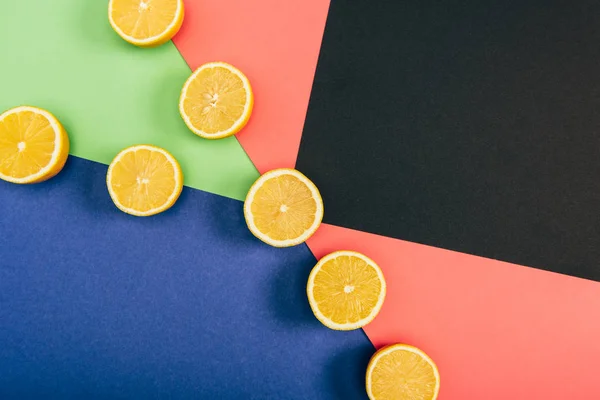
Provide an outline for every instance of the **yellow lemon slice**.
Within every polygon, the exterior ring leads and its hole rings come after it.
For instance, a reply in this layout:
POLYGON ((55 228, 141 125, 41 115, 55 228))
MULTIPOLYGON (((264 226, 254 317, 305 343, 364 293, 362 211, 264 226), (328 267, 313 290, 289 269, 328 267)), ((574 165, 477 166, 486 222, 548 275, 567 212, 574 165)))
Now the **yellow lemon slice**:
POLYGON ((240 131, 247 124, 252 111, 254 100, 252 91, 249 81, 243 73, 231 65, 221 62, 213 62, 200 66, 186 82, 182 90, 179 105, 180 113, 189 129, 199 136, 209 139, 218 139, 233 135, 240 131))
POLYGON ((183 0, 110 0, 108 9, 109 21, 112 27, 123 39, 132 44, 142 47, 154 47, 163 44, 172 39, 179 30, 182 24, 184 16, 184 7, 183 0))
POLYGON ((307 293, 310 305, 315 315, 323 324, 332 329, 339 330, 352 330, 360 328, 371 322, 379 312, 384 302, 386 291, 386 284, 382 272, 375 262, 360 253, 352 251, 337 251, 322 258, 310 273, 307 286, 307 293))
POLYGON ((147 145, 137 145, 122 150, 110 164, 107 174, 107 186, 111 197, 116 206, 125 213, 137 216, 148 216, 157 214, 170 208, 177 200, 182 190, 183 184, 183 177, 181 169, 175 158, 165 150, 155 146, 147 145))
POLYGON ((421 350, 412 346, 401 344, 395 344, 381 349, 374 354, 368 366, 366 376, 366 386, 368 395, 371 400, 435 400, 438 396, 440 385, 440 375, 434 362, 421 350))
POLYGON ((40 182, 49 179, 61 171, 68 157, 69 149, 69 139, 64 129, 58 120, 49 112, 39 108, 27 106, 21 106, 8 110, 0 115, 0 179, 11 182, 24 184, 40 182))
POLYGON ((244 214, 248 227, 255 236, 266 243, 276 247, 287 247, 296 245, 304 242, 316 231, 320 224, 323 216, 323 204, 321 196, 317 188, 308 178, 298 171, 293 169, 277 169, 268 172, 261 176, 252 186, 246 198, 244 205, 244 214))

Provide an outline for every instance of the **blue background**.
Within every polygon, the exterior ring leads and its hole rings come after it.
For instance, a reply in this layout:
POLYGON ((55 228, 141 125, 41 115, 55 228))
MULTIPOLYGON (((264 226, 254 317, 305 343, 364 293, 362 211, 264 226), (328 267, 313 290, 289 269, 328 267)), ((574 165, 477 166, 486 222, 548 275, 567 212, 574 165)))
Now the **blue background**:
POLYGON ((165 213, 149 218, 136 218, 118 211, 109 198, 105 184, 106 166, 71 156, 63 172, 48 182, 27 187, 0 181, 0 398, 178 398, 263 399, 365 399, 364 372, 374 349, 362 330, 338 333, 325 328, 313 316, 305 295, 306 279, 316 260, 305 245, 284 249, 271 248, 254 238, 246 228, 241 202, 185 187, 177 204, 165 213))

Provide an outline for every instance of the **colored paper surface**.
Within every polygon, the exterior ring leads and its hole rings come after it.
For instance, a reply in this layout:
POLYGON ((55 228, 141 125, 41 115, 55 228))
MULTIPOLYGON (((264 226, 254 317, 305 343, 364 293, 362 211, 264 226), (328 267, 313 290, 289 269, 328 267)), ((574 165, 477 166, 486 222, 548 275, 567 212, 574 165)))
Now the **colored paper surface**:
POLYGON ((212 141, 203 140, 190 132, 179 115, 178 104, 180 91, 191 72, 172 43, 153 49, 140 49, 125 42, 110 28, 107 15, 107 1, 54 0, 50 1, 21 0, 0 2, 0 43, 2 52, 0 73, 0 111, 24 104, 45 108, 56 115, 68 131, 72 145, 71 154, 107 164, 122 148, 136 144, 154 144, 165 148, 177 158, 183 169, 186 185, 237 199, 243 199, 250 185, 259 175, 235 138, 212 141))
POLYGON ((308 275, 316 261, 305 245, 284 249, 271 248, 253 237, 245 225, 241 202, 185 187, 179 201, 169 211, 150 218, 131 217, 113 206, 105 186, 106 166, 71 156, 63 172, 48 182, 29 187, 0 182, 0 226, 2 230, 0 252, 0 399, 130 398, 307 399, 366 399, 363 374, 374 349, 362 331, 336 332, 322 326, 312 314, 304 291, 308 275))
MULTIPOLYGON (((597 196, 595 138, 589 134, 597 120, 595 60, 599 11, 593 2, 565 3, 438 2, 430 7, 387 1, 374 3, 333 0, 297 167, 314 179, 325 198, 326 221, 393 236, 411 240, 596 279, 597 239, 591 210, 597 196), (512 218, 489 218, 494 213, 513 213, 512 218)), ((0 184, 0 398, 212 397, 235 398, 364 398, 363 373, 373 348, 359 332, 333 333, 318 325, 305 302, 304 283, 314 260, 304 247, 274 250, 254 240, 243 226, 241 203, 187 188, 174 209, 151 219, 136 219, 117 212, 105 191, 103 166, 71 157, 64 172, 48 183, 25 187, 0 184)), ((376 347, 400 341, 421 347, 438 363, 442 377, 440 399, 594 399, 600 397, 596 379, 599 325, 593 317, 599 305, 597 283, 325 224, 308 243, 316 257, 341 248, 361 251, 378 261, 387 277, 388 296, 380 316, 364 330, 376 347)), ((0 77, 0 110, 24 103, 46 107, 61 119, 70 133, 75 154, 107 164, 120 148, 142 141, 164 146, 181 161, 188 185, 242 200, 256 173, 233 138, 209 143, 188 132, 177 113, 178 92, 190 72, 171 44, 145 51, 121 42, 105 20, 106 2, 22 0, 0 4, 0 31, 4 53, 0 77)), ((260 171, 295 164, 328 4, 325 0, 303 2, 186 0, 186 21, 175 42, 191 69, 218 58, 240 67, 252 80, 257 102, 250 123, 237 137, 260 171)))
POLYGON ((195 69, 204 63, 218 60, 231 63, 244 72, 250 80, 255 97, 253 113, 249 124, 236 136, 261 173, 276 168, 294 166, 297 154, 329 4, 329 0, 282 1, 276 0, 185 0, 186 14, 182 28, 173 41, 191 68, 195 69))
POLYGON ((439 1, 434 4, 422 2, 335 0, 331 5, 296 167, 316 182, 325 200, 325 223, 600 281, 600 233, 596 217, 600 196, 600 158, 598 154, 600 114, 600 76, 598 72, 600 5, 597 1, 560 2, 518 1, 439 1))
MULTIPOLYGON (((421 149, 417 155, 410 154, 415 144, 428 145, 421 138, 398 135, 392 142, 380 132, 407 126, 424 106, 431 88, 420 92, 417 87, 438 68, 440 78, 429 83, 444 90, 451 100, 464 101, 465 89, 448 79, 449 68, 468 61, 468 50, 489 51, 494 60, 513 56, 524 49, 534 50, 525 60, 545 55, 549 65, 538 65, 541 75, 523 88, 539 95, 540 83, 548 83, 562 60, 567 69, 580 61, 589 73, 588 63, 580 57, 564 60, 575 37, 593 25, 597 14, 589 2, 572 5, 523 3, 525 14, 511 16, 525 18, 522 26, 515 19, 499 34, 516 27, 514 41, 477 48, 478 35, 462 37, 467 54, 458 50, 459 61, 433 63, 457 49, 456 36, 475 28, 469 21, 469 12, 485 17, 473 24, 478 30, 491 18, 506 22, 517 3, 452 4, 444 2, 420 13, 417 3, 360 3, 336 0, 332 3, 297 167, 317 182, 325 199, 326 219, 334 217, 345 223, 351 219, 371 219, 379 224, 373 231, 404 228, 402 217, 414 224, 406 203, 393 203, 385 207, 378 203, 397 195, 401 184, 408 191, 423 190, 427 183, 464 185, 453 176, 445 182, 438 180, 398 179, 411 173, 421 164, 435 168, 440 160, 421 149), (565 41, 559 52, 548 54, 548 47, 531 49, 531 40, 543 42, 544 21, 559 18, 556 32, 547 31, 551 41, 563 34, 565 41), (401 101, 396 101, 404 92, 393 92, 393 84, 411 85, 415 89, 401 101), (427 23, 421 30, 419 23, 438 20, 440 26, 427 32, 427 23), (373 38, 375 33, 394 32, 405 29, 399 36, 373 38), (532 37, 517 35, 531 22, 532 37), (451 46, 437 55, 432 53, 445 43, 451 46), (405 8, 405 13, 392 13, 394 5, 405 8), (399 53, 398 48, 411 51, 414 58, 399 53), (377 154, 371 150, 376 147, 387 147, 377 154), (573 22, 583 18, 582 28, 573 22), (456 92, 443 87, 455 85, 456 92), (401 60, 407 63, 393 70, 401 60)), ((584 280, 325 224, 308 243, 317 257, 342 248, 358 250, 374 258, 382 266, 388 283, 388 295, 381 315, 364 330, 377 347, 396 342, 415 344, 429 353, 439 365, 442 376, 440 399, 597 398, 600 393, 592 372, 597 369, 599 324, 591 317, 599 306, 596 283, 584 280)), ((262 151, 246 151, 260 170, 290 163, 280 157, 298 142, 303 121, 297 121, 280 134, 288 138, 274 143, 269 132, 257 131, 252 138, 262 138, 262 151)), ((554 262, 535 262, 535 267, 562 269, 568 264, 567 273, 585 275, 595 263, 572 269, 571 254, 560 255, 553 249, 554 262)), ((498 143, 509 162, 533 148, 532 143, 518 137, 516 143, 498 143)), ((528 250, 508 236, 490 238, 489 242, 504 245, 509 242, 529 258, 541 260, 538 243, 528 250)), ((560 119, 560 104, 544 102, 548 112, 537 122, 542 129, 553 128, 549 117, 560 119)), ((509 78, 490 104, 507 103, 519 82, 509 78)), ((419 226, 408 225, 427 242, 436 236, 427 234, 428 227, 441 225, 430 216, 419 226)), ((575 88, 588 101, 591 88, 582 88, 576 77, 571 76, 565 81, 578 83, 568 97, 570 104, 577 103, 575 88)), ((593 31, 572 48, 589 57, 593 31)), ((201 54, 190 45, 176 42, 188 62, 201 54)), ((587 230, 566 232, 562 238, 572 235, 588 244, 588 251, 598 247, 585 238, 587 230)), ((536 239, 556 238, 556 229, 545 233, 542 229, 530 233, 536 239)), ((462 111, 459 101, 455 107, 460 117, 473 110, 474 116, 481 112, 475 103, 462 111)), ((555 156, 542 138, 539 154, 542 158, 555 156)), ((481 241, 491 236, 499 221, 484 221, 489 227, 481 241)), ((453 115, 439 115, 431 119, 432 126, 448 121, 453 115)), ((430 201, 446 202, 446 193, 440 189, 430 201)), ((449 211, 463 207, 460 201, 446 204, 449 211)), ((511 72, 507 63, 495 66, 502 73, 511 72)), ((482 213, 478 203, 463 213, 482 213)), ((458 141, 450 150, 464 150, 465 141, 458 141)), ((493 37, 497 24, 491 21, 487 38, 493 37)), ((546 224, 564 216, 545 214, 546 224)), ((230 48, 238 49, 235 37, 227 42, 230 48)), ((503 159, 492 159, 503 172, 503 159)), ((515 131, 501 137, 514 139, 515 131)), ((454 226, 460 236, 465 228, 454 226)), ((584 113, 592 114, 587 103, 584 113)), ((590 122, 585 114, 581 124, 590 122)))
POLYGON ((441 374, 440 400, 478 399, 495 400, 518 399, 541 399, 552 400, 600 398, 600 388, 596 376, 600 363, 600 320, 592 317, 600 307, 600 288, 597 282, 562 275, 389 238, 324 224, 308 242, 317 259, 335 250, 350 248, 368 255, 381 267, 387 282, 387 296, 381 312, 364 330, 376 347, 397 343, 407 343, 423 349, 436 363, 441 374))

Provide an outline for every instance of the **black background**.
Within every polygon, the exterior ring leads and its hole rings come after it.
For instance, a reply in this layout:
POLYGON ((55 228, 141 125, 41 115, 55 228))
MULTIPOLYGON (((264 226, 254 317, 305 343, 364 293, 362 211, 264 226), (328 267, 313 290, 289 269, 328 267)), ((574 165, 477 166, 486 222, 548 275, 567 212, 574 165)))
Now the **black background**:
POLYGON ((600 15, 600 1, 466 1, 332 0, 296 168, 311 178, 321 190, 325 204, 325 222, 411 241, 593 279, 600 280, 600 15))

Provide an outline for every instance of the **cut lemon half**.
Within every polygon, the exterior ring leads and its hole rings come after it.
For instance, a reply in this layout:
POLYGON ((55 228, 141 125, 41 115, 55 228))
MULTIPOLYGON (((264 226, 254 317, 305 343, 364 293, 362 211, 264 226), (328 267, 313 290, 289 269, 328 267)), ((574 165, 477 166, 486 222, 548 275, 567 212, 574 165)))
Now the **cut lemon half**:
POLYGON ((233 66, 223 62, 213 62, 203 65, 196 70, 186 82, 182 90, 179 105, 180 113, 189 129, 199 136, 209 139, 218 139, 233 135, 240 131, 247 124, 252 111, 254 100, 252 91, 249 81, 243 73, 233 66))
POLYGON ((262 241, 276 247, 287 247, 296 245, 304 242, 316 231, 320 224, 323 216, 323 204, 321 196, 317 188, 308 178, 298 171, 293 169, 276 169, 263 174, 251 187, 244 204, 244 213, 247 224, 251 232, 262 241))
POLYGON ((110 164, 107 174, 107 186, 111 197, 116 206, 125 213, 137 216, 148 216, 157 214, 170 208, 177 200, 182 190, 183 184, 183 177, 181 169, 175 158, 164 149, 149 145, 137 145, 122 150, 110 164))
POLYGON ((360 328, 371 322, 379 312, 383 304, 386 293, 386 284, 382 271, 374 261, 360 253, 352 251, 337 251, 323 257, 316 265, 310 273, 307 286, 307 294, 311 308, 318 320, 328 327, 335 330, 352 330, 360 328))
POLYGON ((8 110, 0 115, 0 179, 11 182, 24 184, 40 182, 49 179, 61 171, 68 157, 69 149, 69 139, 64 129, 58 120, 49 112, 39 108, 27 106, 21 106, 8 110))
POLYGON ((421 350, 415 347, 403 344, 395 344, 381 349, 374 354, 368 366, 366 376, 366 387, 368 396, 372 400, 435 400, 438 396, 440 385, 440 378, 438 370, 434 362, 421 350))
POLYGON ((112 27, 123 39, 132 44, 142 47, 154 47, 163 44, 172 39, 179 30, 182 24, 184 16, 184 7, 183 0, 110 0, 108 11, 109 21, 112 27))

